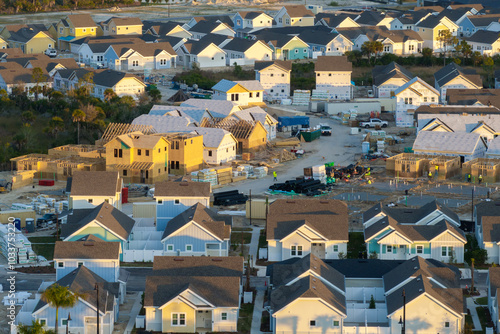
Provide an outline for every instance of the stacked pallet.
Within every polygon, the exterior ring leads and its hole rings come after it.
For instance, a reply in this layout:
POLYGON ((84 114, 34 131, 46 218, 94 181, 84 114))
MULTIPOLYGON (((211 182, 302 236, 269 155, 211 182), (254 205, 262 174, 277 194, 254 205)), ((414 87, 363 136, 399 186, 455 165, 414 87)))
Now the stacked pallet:
POLYGON ((317 165, 312 167, 312 176, 314 180, 318 180, 322 183, 325 183, 326 185, 326 180, 327 176, 326 173, 326 169, 325 165, 317 165))
POLYGON ((199 182, 208 182, 213 186, 217 185, 218 184, 217 173, 215 169, 203 169, 199 171, 191 173, 192 179, 192 181, 199 182))
MULTIPOLYGON (((65 207, 64 202, 68 201, 57 201, 53 198, 51 198, 46 195, 39 195, 32 200, 31 205, 33 207, 37 214, 42 215, 49 213, 54 213, 61 214, 65 207)), ((67 208, 67 203, 66 206, 67 208)))
POLYGON ((7 258, 10 264, 14 262, 17 264, 27 264, 32 263, 36 261, 36 254, 33 252, 30 241, 17 229, 15 229, 15 241, 9 244, 9 239, 13 239, 11 235, 9 237, 9 232, 12 233, 12 230, 9 231, 8 225, 0 225, 0 250, 3 256, 7 258), (10 245, 11 249, 8 249, 10 245))
POLYGON ((254 175, 257 179, 266 177, 268 174, 268 168, 263 166, 264 167, 258 167, 254 168, 254 175))
POLYGON ((310 90, 295 90, 293 95, 292 102, 293 100, 292 105, 299 106, 308 106, 310 101, 310 97, 311 93, 310 90))
POLYGON ((218 183, 220 185, 225 185, 232 182, 232 168, 230 167, 226 167, 228 168, 223 168, 216 170, 218 183))
POLYGON ((315 90, 315 88, 312 92, 312 95, 311 100, 317 100, 315 101, 322 100, 328 100, 329 98, 329 94, 327 91, 321 90, 315 90))

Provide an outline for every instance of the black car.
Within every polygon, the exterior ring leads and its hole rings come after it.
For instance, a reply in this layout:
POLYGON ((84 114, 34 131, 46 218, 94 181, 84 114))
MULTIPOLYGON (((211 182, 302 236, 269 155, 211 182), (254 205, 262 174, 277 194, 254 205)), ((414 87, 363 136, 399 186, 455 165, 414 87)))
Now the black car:
POLYGON ((55 223, 58 215, 49 213, 47 214, 46 214, 42 217, 37 219, 37 227, 45 227, 50 223, 55 223))

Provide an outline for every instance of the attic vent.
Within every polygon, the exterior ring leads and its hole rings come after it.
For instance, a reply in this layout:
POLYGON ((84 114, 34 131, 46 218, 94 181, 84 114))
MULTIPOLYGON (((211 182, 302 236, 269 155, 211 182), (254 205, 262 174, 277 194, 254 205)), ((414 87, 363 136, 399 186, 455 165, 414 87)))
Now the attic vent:
POLYGON ((193 216, 189 216, 189 219, 193 219, 193 216))
POLYGON ((314 278, 311 280, 314 282, 316 282, 316 279, 314 278))
POLYGON ((312 268, 317 269, 317 267, 315 266, 312 268))
POLYGON ((316 287, 314 286, 312 286, 312 289, 316 289, 316 287))
POLYGON ((184 261, 184 259, 182 258, 174 258, 174 261, 184 261))
POLYGON ((420 281, 422 279, 419 277, 418 276, 417 281, 420 281))
POLYGON ((102 214, 101 216, 98 217, 103 218, 102 214))
POLYGON ((414 257, 413 256, 412 261, 416 261, 416 257, 414 257))
POLYGON ((417 270, 419 268, 416 266, 415 265, 414 270, 417 270))
POLYGON ((212 261, 217 262, 221 262, 224 260, 221 258, 212 258, 212 261))
POLYGON ((419 292, 423 292, 423 289, 419 289, 419 292))

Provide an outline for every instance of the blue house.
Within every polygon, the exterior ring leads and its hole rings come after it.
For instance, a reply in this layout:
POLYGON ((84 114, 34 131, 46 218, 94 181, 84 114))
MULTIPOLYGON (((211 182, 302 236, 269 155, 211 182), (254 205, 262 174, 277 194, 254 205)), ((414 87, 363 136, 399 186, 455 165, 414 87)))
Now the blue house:
MULTIPOLYGON (((124 213, 107 203, 103 203, 93 209, 83 209, 73 210, 73 214, 68 216, 68 223, 62 226, 61 236, 65 242, 70 241, 78 241, 83 237, 91 234, 105 241, 115 242, 119 242, 122 250, 128 249, 128 242, 135 223, 135 220, 128 216, 124 213)), ((124 258, 120 253, 120 261, 124 258)))
POLYGON ((76 241, 57 241, 54 250, 54 264, 56 271, 56 280, 59 280, 72 272, 79 267, 84 266, 110 283, 116 282, 120 283, 120 303, 123 303, 126 293, 126 284, 129 273, 120 268, 121 243, 117 242, 107 242, 93 235, 87 235, 76 241))
POLYGON ((223 217, 215 213, 200 203, 197 203, 169 221, 164 232, 161 241, 163 245, 164 255, 179 256, 228 256, 230 243, 231 227, 232 222, 230 217, 223 217))
POLYGON ((211 187, 210 183, 202 182, 174 181, 164 181, 155 184, 156 214, 157 223, 156 223, 157 231, 164 231, 169 221, 195 204, 200 203, 206 207, 210 207, 210 199, 211 187))

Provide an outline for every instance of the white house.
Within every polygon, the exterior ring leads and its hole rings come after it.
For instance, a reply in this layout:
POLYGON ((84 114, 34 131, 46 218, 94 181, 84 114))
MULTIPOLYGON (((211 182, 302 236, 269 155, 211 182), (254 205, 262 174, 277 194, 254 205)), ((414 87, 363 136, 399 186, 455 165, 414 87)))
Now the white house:
POLYGON ((122 195, 123 181, 120 177, 118 172, 102 171, 75 171, 72 177, 71 184, 71 190, 69 198, 69 206, 73 209, 82 209, 93 208, 105 202, 120 210, 122 207, 122 195))
POLYGON ((211 99, 218 100, 224 100, 233 102, 240 106, 255 105, 263 105, 263 95, 264 89, 258 80, 235 81, 231 81, 223 79, 211 88, 214 92, 211 99))
POLYGON ((206 128, 198 127, 192 130, 203 137, 204 152, 203 154, 205 163, 213 165, 219 165, 236 159, 236 153, 237 141, 231 133, 223 129, 215 128, 206 128))
POLYGON ((201 203, 204 207, 210 207, 210 201, 211 187, 210 183, 202 182, 174 181, 167 181, 163 182, 159 182, 155 184, 155 192, 154 196, 156 201, 156 221, 157 231, 164 231, 168 223, 171 219, 184 212, 190 207, 197 203, 201 203))
POLYGON ((468 44, 471 46, 473 52, 480 52, 482 55, 493 56, 500 53, 500 38, 498 32, 494 31, 479 30, 467 39, 468 44))
POLYGON ((265 43, 259 40, 251 40, 239 38, 235 38, 221 48, 227 53, 227 65, 231 66, 235 63, 239 65, 253 65, 257 61, 268 61, 273 59, 273 50, 265 43))
POLYGON ((405 68, 394 62, 384 66, 383 65, 377 66, 372 70, 373 85, 373 89, 375 97, 381 98, 385 98, 392 97, 395 91, 412 79, 415 76, 405 68))
POLYGON ((213 21, 201 20, 188 30, 193 35, 192 38, 198 40, 207 35, 208 34, 215 34, 224 36, 229 37, 235 37, 235 31, 228 25, 226 23, 213 21))
POLYGON ((439 100, 439 92, 434 88, 418 77, 415 77, 396 90, 394 93, 396 100, 396 125, 402 127, 408 127, 413 126, 413 115, 411 114, 417 107, 421 105, 438 104, 439 100))
POLYGON ((446 93, 447 89, 481 89, 483 85, 481 76, 475 73, 475 71, 471 72, 465 72, 460 66, 453 62, 434 73, 435 83, 435 88, 439 91, 442 103, 446 103, 446 93))
POLYGON ((336 259, 347 253, 348 229, 347 205, 343 202, 336 200, 316 200, 302 199, 286 200, 278 199, 271 204, 267 218, 266 237, 268 244, 268 261, 281 261, 292 258, 305 256, 311 254, 323 259, 336 259))
POLYGON ((213 67, 226 67, 226 52, 223 50, 221 45, 227 40, 227 37, 222 35, 208 34, 198 41, 192 40, 182 45, 178 51, 178 60, 179 64, 186 68, 191 68, 196 67, 200 68, 213 67))
POLYGON ((417 209, 403 208, 391 208, 378 204, 371 208, 363 214, 364 237, 368 254, 374 254, 380 259, 393 260, 409 259, 416 256, 433 259, 444 262, 451 262, 464 263, 464 246, 467 241, 463 232, 460 228, 460 221, 457 215, 447 207, 439 205, 435 200, 417 209))
POLYGON ((233 26, 237 37, 242 38, 255 31, 265 28, 272 28, 273 23, 273 17, 272 17, 265 13, 260 11, 239 11, 234 15, 233 20, 233 26))
POLYGON ((264 89, 264 100, 268 101, 286 99, 290 97, 290 75, 292 67, 291 61, 273 60, 275 61, 261 62, 256 62, 254 67, 256 75, 256 80, 258 80, 264 89))
POLYGON ((475 205, 474 210, 475 235, 479 245, 481 248, 486 250, 488 254, 487 263, 494 263, 498 264, 500 255, 499 251, 500 233, 499 234, 500 226, 500 207, 498 201, 493 201, 489 202, 485 201, 475 205))
POLYGON ((327 95, 327 99, 344 100, 350 100, 352 97, 352 86, 351 82, 352 64, 348 61, 346 56, 319 56, 315 64, 316 91, 327 95))

